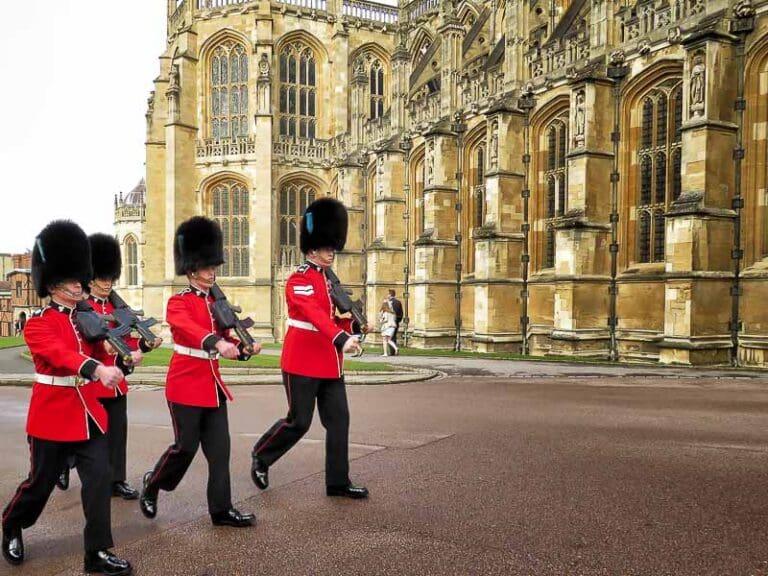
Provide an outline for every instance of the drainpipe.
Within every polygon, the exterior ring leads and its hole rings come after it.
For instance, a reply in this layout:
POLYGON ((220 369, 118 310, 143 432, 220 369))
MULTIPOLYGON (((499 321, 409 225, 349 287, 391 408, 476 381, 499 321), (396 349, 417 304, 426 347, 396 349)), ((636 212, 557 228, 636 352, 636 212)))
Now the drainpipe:
POLYGON ((461 339, 462 317, 461 313, 462 297, 463 244, 461 220, 463 207, 461 199, 462 195, 464 154, 463 153, 463 136, 467 127, 461 112, 457 111, 454 115, 451 129, 457 136, 456 140, 457 150, 457 170, 456 174, 457 188, 457 196, 455 204, 456 218, 456 232, 455 237, 457 252, 455 269, 456 273, 455 306, 455 325, 456 335, 454 347, 455 351, 461 351, 461 339))
POLYGON ((523 134, 524 140, 524 149, 522 159, 524 166, 524 181, 522 193, 523 205, 523 222, 522 226, 523 242, 521 259, 522 269, 521 312, 520 320, 521 330, 521 354, 528 355, 530 351, 529 340, 529 327, 530 321, 528 313, 529 296, 528 285, 529 267, 530 263, 529 242, 530 225, 529 218, 530 183, 530 118, 531 110, 535 107, 536 102, 532 95, 532 88, 528 85, 518 100, 518 108, 524 112, 523 134))
MULTIPOLYGON (((367 249, 369 229, 369 211, 368 207, 369 203, 368 192, 368 155, 366 151, 362 151, 359 161, 363 175, 363 180, 362 184, 363 190, 362 198, 363 214, 363 218, 361 226, 362 238, 362 265, 361 278, 363 286, 362 291, 364 298, 364 305, 366 310, 368 309, 367 290, 368 286, 367 281, 367 249)), ((371 322, 369 317, 369 323, 371 322)))
POLYGON ((735 19, 731 21, 731 32, 737 35, 738 40, 736 46, 737 92, 734 108, 736 112, 737 126, 736 143, 733 150, 733 158, 735 166, 734 183, 734 195, 732 199, 732 208, 734 212, 733 241, 731 256, 733 263, 733 281, 730 292, 731 296, 731 317, 729 323, 729 328, 731 339, 731 365, 735 367, 739 365, 738 353, 739 349, 739 333, 742 327, 742 323, 740 319, 740 297, 742 292, 741 281, 741 261, 743 257, 743 250, 741 240, 741 214, 744 207, 744 199, 741 194, 742 168, 742 162, 744 157, 743 138, 743 131, 744 111, 746 107, 746 101, 744 97, 744 58, 746 37, 754 28, 754 9, 748 7, 747 11, 736 15, 735 19))
POLYGON ((411 200, 410 173, 410 154, 412 147, 412 139, 407 131, 401 139, 399 147, 404 153, 404 187, 405 209, 403 216, 405 223, 405 239, 403 243, 405 250, 405 263, 403 271, 404 275, 403 304, 403 346, 407 348, 409 339, 409 296, 410 274, 410 259, 411 241, 410 236, 411 232, 410 227, 412 205, 411 200))
POLYGON ((619 220, 618 205, 618 185, 620 176, 619 167, 620 132, 620 112, 621 84, 623 80, 629 73, 629 67, 624 64, 624 53, 620 49, 611 54, 610 63, 607 68, 607 77, 613 80, 613 101, 614 125, 611 137, 613 144, 613 168, 610 176, 611 190, 611 212, 610 216, 611 232, 611 242, 609 246, 610 256, 609 307, 608 325, 609 329, 609 361, 619 361, 619 355, 616 331, 618 322, 617 311, 617 300, 618 292, 617 281, 618 253, 619 249, 618 238, 618 224, 619 220))

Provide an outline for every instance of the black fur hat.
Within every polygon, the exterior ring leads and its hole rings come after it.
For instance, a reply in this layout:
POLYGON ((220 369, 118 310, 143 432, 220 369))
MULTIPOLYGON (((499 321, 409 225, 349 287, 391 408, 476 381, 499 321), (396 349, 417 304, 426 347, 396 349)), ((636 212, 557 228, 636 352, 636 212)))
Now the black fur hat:
POLYGON ((31 263, 32 280, 39 297, 43 298, 49 295, 49 287, 66 280, 79 280, 85 290, 92 277, 91 251, 88 238, 84 231, 74 222, 67 220, 55 220, 50 223, 37 235, 32 252, 31 263))
POLYGON ((120 277, 122 265, 120 247, 118 241, 112 236, 101 233, 96 233, 89 236, 89 240, 91 248, 91 255, 93 271, 93 277, 97 279, 107 279, 116 280, 120 277))
POLYGON ((346 207, 339 201, 329 197, 322 197, 308 206, 301 220, 300 245, 301 252, 305 254, 314 249, 331 247, 338 251, 343 250, 347 239, 348 217, 346 207))
POLYGON ((218 223, 203 216, 195 216, 181 223, 176 230, 174 245, 174 256, 176 275, 184 275, 188 272, 193 272, 201 268, 220 265, 224 262, 222 233, 218 223))

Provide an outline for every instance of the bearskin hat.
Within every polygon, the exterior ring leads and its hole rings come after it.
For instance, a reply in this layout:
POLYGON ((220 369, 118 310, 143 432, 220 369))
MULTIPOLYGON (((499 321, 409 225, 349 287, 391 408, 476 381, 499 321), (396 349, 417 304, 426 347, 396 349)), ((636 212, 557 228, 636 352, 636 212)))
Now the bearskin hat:
POLYGON ((67 220, 55 220, 47 225, 37 236, 32 252, 31 263, 32 280, 39 298, 43 298, 49 295, 48 287, 67 280, 79 280, 85 289, 92 278, 91 252, 88 238, 84 231, 74 222, 67 220))
POLYGON ((93 277, 97 279, 107 279, 116 280, 120 277, 122 265, 120 247, 118 241, 112 236, 101 233, 96 233, 89 236, 93 273, 93 277))
POLYGON ((188 272, 193 272, 201 268, 220 265, 224 262, 222 233, 219 224, 215 221, 202 216, 196 216, 181 223, 176 230, 174 246, 174 256, 176 275, 184 275, 188 272))
POLYGON ((300 243, 301 252, 305 254, 314 249, 331 247, 338 251, 343 250, 347 239, 348 217, 346 207, 339 201, 329 197, 322 197, 308 206, 301 220, 300 243))

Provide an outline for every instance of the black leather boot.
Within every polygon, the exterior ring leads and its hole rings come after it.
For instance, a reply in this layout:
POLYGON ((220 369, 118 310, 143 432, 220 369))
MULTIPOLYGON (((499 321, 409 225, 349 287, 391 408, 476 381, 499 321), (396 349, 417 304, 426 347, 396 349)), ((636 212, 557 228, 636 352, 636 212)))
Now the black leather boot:
POLYGON ((268 468, 256 455, 252 455, 251 474, 252 481, 259 489, 264 490, 269 486, 268 468))
POLYGON ((144 516, 150 519, 156 518, 157 510, 157 500, 158 494, 157 490, 151 490, 149 484, 153 471, 147 471, 143 478, 143 486, 139 500, 140 509, 144 516))
POLYGON ((3 527, 2 534, 2 552, 3 556, 7 562, 13 565, 20 565, 24 560, 24 548, 22 536, 22 530, 19 528, 11 528, 3 527))
POLYGON ((112 496, 119 497, 125 500, 134 500, 139 497, 139 491, 131 487, 126 481, 122 481, 112 483, 112 496))
POLYGON ((59 476, 56 481, 56 485, 59 489, 63 490, 67 490, 69 486, 70 473, 70 469, 68 466, 63 470, 62 470, 59 476))
POLYGON ((240 528, 254 525, 255 515, 251 513, 243 513, 234 508, 227 510, 228 511, 212 514, 211 513, 212 524, 219 526, 225 525, 240 528))
POLYGON ((94 552, 86 552, 84 559, 84 571, 87 573, 97 573, 113 576, 127 576, 133 573, 132 565, 127 561, 120 558, 108 550, 101 550, 94 552))
POLYGON ((346 497, 354 499, 363 499, 368 497, 368 491, 367 487, 357 486, 351 483, 345 486, 327 486, 327 496, 335 496, 346 497))

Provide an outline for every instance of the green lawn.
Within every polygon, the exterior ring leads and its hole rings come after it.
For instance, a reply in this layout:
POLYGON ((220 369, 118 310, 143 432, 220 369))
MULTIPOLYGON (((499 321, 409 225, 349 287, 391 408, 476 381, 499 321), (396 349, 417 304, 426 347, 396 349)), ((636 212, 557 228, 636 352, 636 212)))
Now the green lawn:
MULTIPOLYGON (((251 357, 249 361, 245 362, 226 360, 221 360, 219 365, 224 366, 258 368, 279 368, 280 364, 280 357, 276 355, 256 355, 251 357)), ((172 352, 171 348, 161 348, 145 354, 142 366, 168 366, 172 352)), ((388 371, 393 368, 388 364, 380 362, 362 362, 347 360, 345 362, 345 370, 352 371, 370 371, 375 372, 388 371)))
POLYGON ((0 337, 0 349, 20 346, 24 346, 25 344, 23 337, 0 337))
MULTIPOLYGON (((529 356, 508 352, 491 352, 487 353, 481 352, 464 351, 456 352, 452 349, 443 348, 439 349, 426 349, 406 348, 400 347, 401 356, 422 357, 452 357, 467 358, 534 361, 580 363, 609 363, 608 359, 579 357, 573 356, 529 356)), ((366 346, 367 354, 379 355, 381 351, 381 344, 368 343, 366 346)), ((282 343, 262 343, 263 349, 278 350, 282 349, 282 343)))

